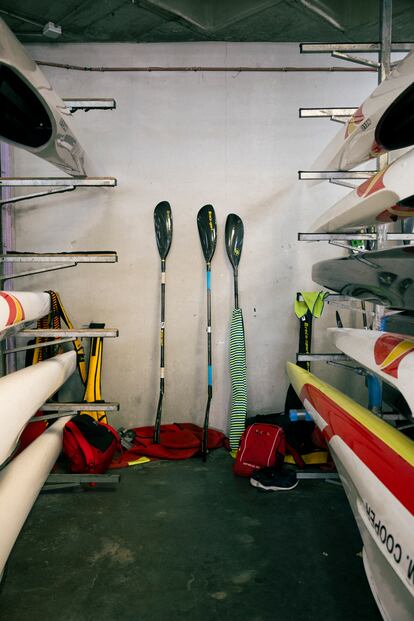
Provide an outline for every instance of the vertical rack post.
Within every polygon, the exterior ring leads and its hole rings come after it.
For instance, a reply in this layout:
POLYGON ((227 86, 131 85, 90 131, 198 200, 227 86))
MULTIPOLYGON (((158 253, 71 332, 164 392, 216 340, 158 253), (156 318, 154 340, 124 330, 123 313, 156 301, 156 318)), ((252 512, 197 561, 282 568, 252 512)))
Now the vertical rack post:
MULTIPOLYGON (((2 254, 13 250, 13 234, 12 211, 13 207, 10 205, 2 205, 0 217, 1 251, 2 254)), ((10 337, 6 341, 2 341, 1 348, 1 357, 0 376, 16 370, 16 355, 5 357, 5 349, 12 348, 15 344, 14 338, 10 337)), ((4 142, 0 142, 0 158, 1 176, 10 176, 11 172, 11 149, 10 145, 4 142)), ((11 198, 13 190, 9 187, 1 187, 1 197, 3 200, 11 198)), ((13 265, 4 263, 2 267, 2 276, 7 276, 12 273, 13 265)), ((4 289, 13 289, 12 285, 10 281, 4 281, 4 289)))

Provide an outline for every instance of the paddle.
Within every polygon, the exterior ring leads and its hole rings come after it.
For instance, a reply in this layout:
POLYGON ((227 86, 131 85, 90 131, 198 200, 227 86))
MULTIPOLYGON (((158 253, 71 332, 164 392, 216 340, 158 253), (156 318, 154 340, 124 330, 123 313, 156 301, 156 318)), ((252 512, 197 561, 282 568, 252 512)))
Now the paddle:
MULTIPOLYGON (((299 318, 299 333, 298 354, 311 354, 312 330, 313 316, 311 310, 308 308, 305 314, 299 318)), ((290 410, 299 410, 303 408, 302 402, 297 395, 295 390, 291 384, 289 384, 285 400, 284 411, 285 415, 289 415, 290 410)), ((305 362, 300 361, 296 364, 310 373, 310 362, 305 362)), ((300 292, 296 292, 296 300, 300 300, 301 296, 300 292)))
POLYGON ((215 213, 214 209, 212 205, 205 205, 199 211, 197 217, 197 222, 201 245, 206 264, 207 307, 207 340, 208 362, 208 395, 204 421, 202 444, 202 455, 203 461, 206 461, 207 453, 208 437, 209 415, 212 396, 212 358, 211 335, 211 262, 215 251, 217 238, 217 229, 215 213))
POLYGON ((242 220, 236 214, 231 214, 227 217, 225 229, 225 237, 226 251, 233 268, 234 292, 234 306, 232 317, 230 335, 230 370, 232 394, 230 420, 230 447, 232 451, 238 448, 241 436, 244 430, 247 411, 247 373, 244 329, 242 312, 239 307, 238 296, 238 267, 242 251, 244 236, 244 229, 242 220))
POLYGON ((234 290, 235 308, 238 309, 238 267, 241 255, 243 245, 244 233, 244 228, 242 220, 235 214, 229 214, 226 221, 225 230, 226 251, 233 268, 234 290))
POLYGON ((164 392, 164 356, 165 334, 165 282, 166 260, 171 244, 172 238, 172 216, 170 204, 166 201, 162 201, 155 207, 154 214, 154 221, 156 240, 161 262, 161 306, 160 329, 160 390, 154 429, 153 443, 158 444, 160 437, 160 430, 162 411, 162 407, 164 392))

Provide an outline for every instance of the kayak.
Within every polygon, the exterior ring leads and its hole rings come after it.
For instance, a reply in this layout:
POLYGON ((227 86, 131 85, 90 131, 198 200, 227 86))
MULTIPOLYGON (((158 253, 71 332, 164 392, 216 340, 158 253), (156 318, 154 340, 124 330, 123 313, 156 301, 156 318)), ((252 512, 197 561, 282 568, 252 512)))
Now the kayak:
POLYGON ((4 468, 0 472, 0 578, 2 574, 9 555, 24 523, 36 499, 62 448, 63 429, 70 416, 60 418, 29 445, 23 452, 18 455, 4 468))
POLYGON ((349 256, 320 262, 313 265, 312 272, 313 281, 341 294, 389 307, 410 310, 414 310, 414 246, 401 246, 385 250, 368 252, 359 252, 349 256))
POLYGON ((414 412, 414 339, 402 335, 371 330, 338 328, 329 328, 328 333, 333 342, 338 349, 377 375, 400 391, 410 408, 411 412, 414 412))
POLYGON ((371 178, 367 180, 325 212, 321 216, 311 227, 311 232, 332 232, 365 226, 386 223, 396 221, 402 218, 408 218, 414 216, 414 177, 412 173, 414 166, 414 149, 413 149, 383 169, 371 178))
POLYGON ((287 369, 290 380, 303 404, 325 437, 336 465, 363 541, 363 559, 365 571, 374 597, 384 620, 389 621, 412 621, 414 606, 414 508, 413 484, 414 480, 414 442, 339 391, 298 366, 288 362, 287 369))
POLYGON ((0 291, 0 338, 4 336, 10 326, 17 326, 31 322, 41 318, 50 313, 50 295, 45 292, 14 292, 0 291))
POLYGON ((76 369, 76 355, 74 351, 70 351, 25 368, 0 378, 0 398, 1 424, 0 447, 0 467, 10 457, 17 446, 19 438, 28 421, 52 394, 53 395, 76 369))
POLYGON ((313 165, 311 169, 315 171, 334 170, 347 170, 389 151, 408 147, 414 144, 414 52, 412 51, 394 68, 387 79, 383 81, 361 105, 328 145, 313 165))
POLYGON ((70 126, 71 115, 64 103, 52 88, 48 80, 3 20, 0 17, 0 100, 2 113, 0 117, 0 138, 14 146, 21 147, 48 161, 70 175, 82 176, 86 174, 84 167, 84 152, 70 126))

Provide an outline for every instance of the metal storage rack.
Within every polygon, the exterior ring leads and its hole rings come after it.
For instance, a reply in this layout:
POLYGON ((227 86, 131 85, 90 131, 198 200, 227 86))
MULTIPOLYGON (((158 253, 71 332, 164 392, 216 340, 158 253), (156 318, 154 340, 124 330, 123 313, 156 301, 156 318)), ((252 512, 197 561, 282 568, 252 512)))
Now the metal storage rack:
MULTIPOLYGON (((367 66, 378 72, 379 84, 389 75, 392 67, 391 60, 391 52, 408 52, 414 49, 414 43, 391 43, 392 25, 392 0, 379 0, 381 14, 380 35, 380 42, 365 44, 361 43, 341 44, 332 43, 324 44, 300 44, 300 53, 330 53, 332 57, 367 66), (379 57, 378 61, 351 55, 359 52, 366 53, 378 53, 379 57)), ((378 249, 387 241, 405 241, 414 240, 414 233, 386 232, 386 225, 379 225, 374 233, 345 233, 341 232, 323 233, 298 233, 298 241, 326 242, 347 248, 351 241, 357 240, 376 241, 378 249)), ((331 171, 298 171, 299 180, 327 180, 331 183, 355 189, 356 185, 350 181, 368 179, 387 163, 387 155, 377 159, 377 170, 331 171)), ((348 119, 358 109, 351 107, 334 107, 330 108, 299 108, 299 118, 326 118, 338 123, 346 123, 348 119)), ((297 361, 327 362, 333 364, 340 364, 351 360, 343 354, 323 353, 319 354, 298 354, 297 361)))
MULTIPOLYGON (((41 273, 74 267, 81 263, 114 263, 118 260, 116 252, 111 251, 99 252, 78 252, 47 253, 11 252, 0 255, 0 263, 2 267, 7 263, 18 264, 41 264, 45 267, 33 269, 12 274, 3 274, 3 268, 0 277, 1 287, 5 281, 41 273)), ((115 177, 86 177, 82 178, 60 177, 0 177, 0 189, 7 187, 21 188, 25 187, 46 188, 40 192, 3 198, 0 202, 0 206, 75 190, 84 187, 114 188, 118 183, 115 177)), ((118 329, 113 328, 99 329, 82 328, 78 329, 41 329, 28 327, 36 323, 32 321, 24 321, 17 325, 8 327, 0 331, 0 347, 4 356, 35 347, 30 345, 6 349, 5 340, 11 336, 27 338, 36 337, 54 338, 55 339, 39 346, 46 346, 73 341, 76 337, 83 338, 101 337, 114 338, 118 336, 118 329)), ((119 403, 63 403, 49 402, 42 405, 42 410, 48 413, 40 417, 36 417, 35 421, 53 419, 82 411, 96 411, 115 412, 119 411, 119 403)), ((119 475, 67 475, 53 474, 48 477, 44 489, 48 490, 79 486, 86 483, 114 484, 119 482, 119 475)), ((79 110, 109 110, 117 108, 115 99, 65 99, 66 106, 73 112, 79 110)))

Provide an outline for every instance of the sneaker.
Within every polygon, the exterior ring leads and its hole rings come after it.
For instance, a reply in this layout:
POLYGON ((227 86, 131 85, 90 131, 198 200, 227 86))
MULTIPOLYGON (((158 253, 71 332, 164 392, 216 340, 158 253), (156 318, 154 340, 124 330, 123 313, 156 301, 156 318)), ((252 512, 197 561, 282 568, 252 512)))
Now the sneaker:
POLYGON ((296 472, 284 470, 277 470, 271 467, 263 468, 255 472, 250 479, 250 484, 255 487, 268 491, 277 491, 290 490, 296 487, 298 483, 298 479, 296 477, 296 472))

